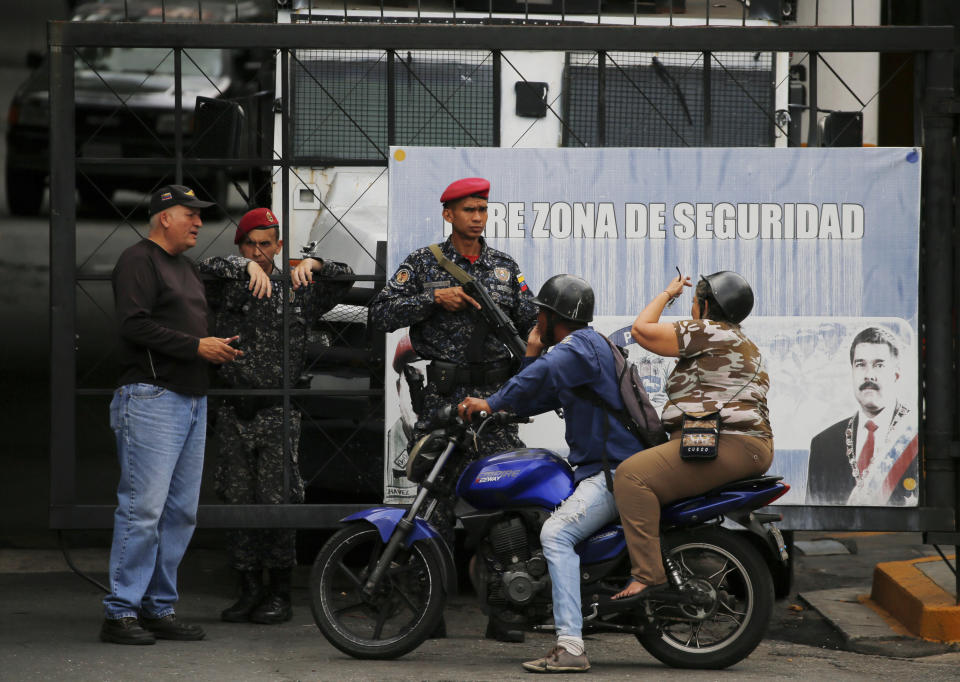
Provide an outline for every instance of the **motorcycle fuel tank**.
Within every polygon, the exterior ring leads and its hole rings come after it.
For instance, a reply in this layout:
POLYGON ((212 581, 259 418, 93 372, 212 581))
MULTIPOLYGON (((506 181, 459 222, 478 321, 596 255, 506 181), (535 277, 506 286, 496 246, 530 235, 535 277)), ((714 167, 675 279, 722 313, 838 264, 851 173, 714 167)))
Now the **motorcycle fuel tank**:
POLYGON ((501 453, 481 459, 469 465, 462 474, 457 484, 457 495, 477 509, 494 509, 506 507, 535 506, 552 510, 571 494, 574 489, 572 468, 564 460, 547 449, 531 448, 501 453))

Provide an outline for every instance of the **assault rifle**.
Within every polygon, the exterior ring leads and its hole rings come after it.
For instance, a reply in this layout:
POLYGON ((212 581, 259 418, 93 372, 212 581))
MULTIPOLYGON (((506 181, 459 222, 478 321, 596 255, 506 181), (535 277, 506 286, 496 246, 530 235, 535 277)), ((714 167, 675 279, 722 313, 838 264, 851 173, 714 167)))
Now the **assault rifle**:
POLYGON ((525 356, 527 344, 520 336, 513 322, 492 299, 484 287, 476 280, 472 278, 462 283, 462 287, 465 293, 475 299, 482 306, 479 311, 499 340, 503 343, 518 362, 525 356))
POLYGON ((465 271, 443 255, 440 244, 433 244, 429 248, 440 265, 460 283, 465 293, 473 298, 482 306, 479 312, 483 317, 499 340, 503 343, 514 357, 517 363, 521 362, 526 352, 526 342, 519 335, 513 322, 499 307, 480 283, 465 271))

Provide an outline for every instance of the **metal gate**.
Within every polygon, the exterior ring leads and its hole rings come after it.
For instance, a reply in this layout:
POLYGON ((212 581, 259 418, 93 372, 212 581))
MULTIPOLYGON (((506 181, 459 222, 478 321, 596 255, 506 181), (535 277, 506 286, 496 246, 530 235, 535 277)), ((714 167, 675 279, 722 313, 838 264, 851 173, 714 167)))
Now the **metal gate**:
MULTIPOLYGON (((925 410, 921 433, 924 471, 919 508, 781 507, 786 529, 927 530, 932 542, 956 544, 957 436, 954 305, 958 268, 954 261, 955 118, 953 26, 754 27, 709 25, 661 26, 589 24, 524 19, 503 23, 493 16, 468 20, 453 13, 441 22, 418 17, 408 22, 390 20, 382 9, 366 19, 279 24, 217 23, 53 22, 50 26, 51 366, 51 528, 110 528, 114 506, 103 485, 97 498, 88 494, 90 463, 112 461, 105 406, 111 393, 110 348, 97 343, 109 329, 107 239, 139 240, 145 220, 143 199, 127 208, 113 204, 114 228, 91 249, 78 236, 76 187, 96 184, 97 169, 152 170, 149 188, 180 181, 210 195, 234 184, 248 206, 272 180, 281 193, 277 208, 284 230, 283 261, 295 256, 287 239, 296 166, 311 162, 386 166, 387 146, 424 132, 426 143, 446 144, 451 130, 462 146, 501 145, 501 130, 478 106, 455 107, 456 93, 433 88, 427 70, 444 64, 412 63, 404 57, 411 52, 455 52, 483 69, 495 84, 508 67, 526 84, 522 69, 503 63, 504 51, 567 51, 568 74, 587 73, 583 86, 596 96, 593 108, 546 101, 544 116, 559 118, 565 145, 578 146, 640 145, 652 138, 632 133, 618 123, 646 107, 645 118, 658 121, 660 137, 674 135, 674 144, 732 145, 719 96, 732 96, 762 112, 766 125, 752 133, 751 144, 772 144, 773 137, 789 135, 789 116, 744 80, 723 55, 805 52, 809 81, 815 85, 822 52, 870 52, 905 55, 917 81, 915 145, 924 145, 920 332, 923 340, 920 362, 925 410), (170 137, 160 141, 165 153, 139 156, 97 149, 96 142, 115 118, 129 116, 155 138, 160 121, 137 120, 123 91, 99 122, 78 120, 75 92, 79 69, 96 71, 96 50, 127 47, 154 48, 171 60, 176 106, 165 125, 170 137), (182 102, 184 70, 200 70, 198 50, 248 51, 254 45, 265 58, 251 77, 258 84, 237 101, 246 120, 278 111, 277 139, 266 141, 272 125, 257 126, 246 144, 202 144, 202 134, 219 135, 224 122, 236 121, 238 107, 211 105, 216 125, 197 128, 200 116, 182 102), (305 82, 322 94, 333 128, 312 130, 298 127, 293 112, 313 104, 302 96, 305 82), (410 98, 396 90, 401 79, 430 103, 440 132, 432 143, 429 125, 409 119, 410 98), (351 73, 335 73, 310 56, 335 51, 374 55, 365 60, 353 59, 351 73), (686 103, 669 112, 649 95, 653 87, 667 87, 686 103), (641 52, 662 54, 661 73, 647 73, 630 60, 641 52), (692 72, 671 56, 691 52, 699 64, 693 84, 683 79, 692 72), (259 94, 276 65, 278 89, 267 101, 259 94), (362 88, 374 88, 359 105, 349 100, 362 88), (83 451, 89 441, 103 445, 94 453, 83 451), (680 135, 676 120, 694 122, 680 135)), ((366 331, 362 318, 326 319, 315 369, 349 366, 366 376, 365 388, 297 388, 296 377, 285 376, 284 388, 251 392, 282 397, 285 409, 316 403, 318 415, 337 403, 345 407, 326 422, 315 420, 332 458, 345 458, 378 441, 367 433, 383 407, 382 340, 366 331)), ((199 517, 202 527, 329 527, 360 505, 347 496, 332 503, 266 506, 201 505, 199 517)), ((383 253, 370 252, 366 269, 358 270, 358 281, 383 284, 383 253)), ((205 229, 218 235, 202 248, 211 248, 236 225, 229 217, 211 221, 205 229)), ((812 115, 808 143, 818 145, 821 136, 812 115)), ((370 289, 350 301, 362 307, 370 289)), ((808 108, 818 111, 814 86, 808 108)), ((307 475, 324 476, 325 465, 307 475)), ((100 477, 112 486, 116 477, 100 477)))

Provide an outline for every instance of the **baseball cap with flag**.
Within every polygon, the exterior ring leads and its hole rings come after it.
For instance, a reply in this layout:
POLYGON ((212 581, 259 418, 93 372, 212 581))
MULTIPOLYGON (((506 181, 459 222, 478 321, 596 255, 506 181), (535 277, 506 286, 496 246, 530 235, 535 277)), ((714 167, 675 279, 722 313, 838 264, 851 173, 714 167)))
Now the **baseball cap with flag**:
POLYGON ((169 185, 159 188, 151 197, 149 207, 150 217, 173 206, 180 205, 195 208, 206 208, 214 205, 214 202, 198 200, 193 189, 180 185, 169 185))

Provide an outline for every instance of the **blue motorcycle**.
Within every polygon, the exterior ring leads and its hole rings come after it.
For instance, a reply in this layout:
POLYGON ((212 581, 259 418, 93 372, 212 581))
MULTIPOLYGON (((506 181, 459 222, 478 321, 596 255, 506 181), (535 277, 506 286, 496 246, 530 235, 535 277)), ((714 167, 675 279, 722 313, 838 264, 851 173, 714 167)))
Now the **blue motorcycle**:
MULTIPOLYGON (((518 629, 552 630, 550 577, 539 539, 540 528, 555 508, 574 491, 573 471, 563 459, 546 449, 520 449, 473 461, 476 438, 491 421, 525 421, 502 414, 487 416, 477 424, 463 423, 450 409, 442 427, 423 437, 410 452, 408 475, 421 486, 410 508, 376 507, 349 516, 319 552, 309 580, 314 621, 331 644, 348 655, 363 659, 394 659, 415 649, 430 636, 440 621, 447 596, 457 585, 452 550, 431 523, 439 499, 456 499, 455 513, 466 532, 466 547, 475 553, 470 565, 471 580, 487 614, 518 629)), ((633 633, 648 653, 674 667, 720 669, 739 662, 753 651, 766 633, 774 600, 774 574, 787 572, 787 554, 781 534, 773 523, 780 515, 756 512, 790 490, 777 476, 738 481, 662 508, 661 541, 668 585, 648 598, 624 604, 610 599, 627 581, 630 569, 622 527, 612 522, 576 547, 581 559, 581 589, 585 632, 633 633)))

